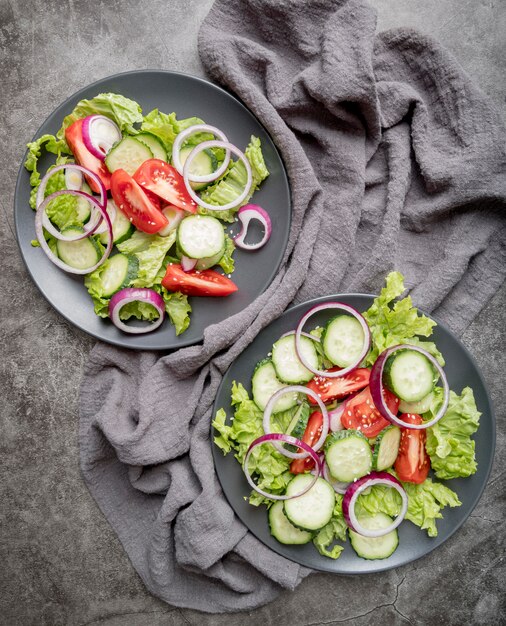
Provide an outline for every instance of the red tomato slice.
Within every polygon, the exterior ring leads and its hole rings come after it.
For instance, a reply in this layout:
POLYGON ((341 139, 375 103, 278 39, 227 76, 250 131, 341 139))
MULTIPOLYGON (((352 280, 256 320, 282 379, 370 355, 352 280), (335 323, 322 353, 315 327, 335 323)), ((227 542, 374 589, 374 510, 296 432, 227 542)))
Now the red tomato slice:
MULTIPOLYGON (((347 429, 353 429, 361 431, 364 435, 370 438, 374 437, 390 423, 379 412, 374 404, 369 387, 365 389, 352 398, 347 401, 341 418, 342 425, 347 429)), ((388 408, 395 414, 397 413, 400 400, 392 393, 385 388, 384 395, 388 408)))
POLYGON ((201 296, 228 296, 238 289, 233 281, 213 270, 195 271, 185 272, 179 264, 168 264, 166 272, 161 284, 169 291, 179 291, 186 295, 201 296))
MULTIPOLYGON (((65 139, 75 158, 77 163, 95 173, 101 179, 107 191, 110 188, 111 175, 104 162, 99 159, 89 152, 84 143, 82 132, 83 118, 76 121, 65 130, 65 139)), ((87 177, 87 181, 92 190, 96 193, 100 191, 97 185, 92 179, 87 177)))
MULTIPOLYGON (((323 426, 323 414, 319 411, 314 411, 310 416, 304 433, 302 438, 302 442, 306 443, 312 447, 318 440, 320 438, 323 426)), ((294 459, 290 466, 290 472, 294 474, 304 473, 313 469, 315 464, 313 459, 310 457, 302 459, 294 459)), ((302 450, 298 448, 297 452, 302 452, 302 450)))
MULTIPOLYGON (((417 430, 401 428, 401 436, 399 450, 397 458, 395 462, 394 467, 398 477, 401 481, 419 484, 424 482, 428 475, 430 468, 430 459, 425 449, 425 444, 427 435, 425 430, 417 430)), ((416 414, 401 414, 400 419, 407 423, 415 424, 419 424, 423 423, 421 416, 416 414)))
MULTIPOLYGON (((358 368, 341 377, 335 378, 327 378, 316 375, 306 386, 316 392, 321 398, 324 403, 343 398, 365 387, 369 384, 370 370, 366 368, 358 368)), ((335 367, 328 370, 332 372, 339 371, 340 367, 335 367)), ((311 404, 317 404, 312 398, 308 397, 311 404)))
POLYGON ((128 173, 122 169, 118 169, 111 175, 111 194, 116 205, 138 230, 151 234, 156 233, 169 223, 165 217, 151 201, 146 195, 142 189, 128 173))
POLYGON ((147 189, 167 202, 187 211, 191 213, 197 213, 197 205, 192 199, 188 193, 183 178, 174 167, 159 159, 149 159, 142 163, 134 174, 134 179, 143 189, 147 189))

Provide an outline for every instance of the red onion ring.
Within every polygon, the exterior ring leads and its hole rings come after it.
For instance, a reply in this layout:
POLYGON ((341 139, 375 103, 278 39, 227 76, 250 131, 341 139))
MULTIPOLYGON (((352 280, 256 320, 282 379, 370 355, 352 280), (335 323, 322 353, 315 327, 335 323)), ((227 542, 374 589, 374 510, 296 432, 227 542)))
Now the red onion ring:
POLYGON ((323 476, 326 481, 332 486, 335 492, 344 495, 349 487, 350 483, 346 483, 344 482, 338 481, 331 476, 330 472, 326 463, 324 461, 323 466, 323 476))
POLYGON ((339 302, 329 302, 312 307, 301 319, 297 327, 295 341, 298 357, 305 367, 315 374, 327 378, 337 378, 342 376, 355 369, 365 357, 369 351, 370 345, 370 331, 366 321, 363 317, 357 310, 350 306, 339 302), (361 325, 364 332, 364 345, 363 350, 359 358, 352 364, 345 368, 333 372, 315 369, 307 361, 304 356, 300 347, 300 337, 304 326, 308 319, 318 312, 326 309, 337 309, 345 311, 354 317, 361 325))
MULTIPOLYGON (((302 393, 313 398, 318 404, 323 416, 322 432, 317 442, 312 446, 312 450, 316 452, 322 447, 329 430, 329 418, 326 406, 316 392, 309 388, 299 385, 291 385, 280 389, 271 396, 264 410, 263 419, 263 426, 265 434, 272 434, 270 426, 270 418, 274 407, 278 399, 282 396, 288 393, 302 393)), ((274 447, 283 455, 293 459, 301 459, 309 457, 307 452, 291 452, 279 444, 273 443, 274 447)))
MULTIPOLYGON (((102 214, 96 211, 96 206, 93 202, 94 198, 85 192, 77 190, 66 190, 58 190, 46 198, 39 207, 44 206, 42 216, 42 226, 55 238, 64 241, 77 241, 87 237, 98 232, 98 227, 103 221, 102 214), (65 235, 54 227, 46 213, 46 209, 50 202, 56 198, 63 195, 69 195, 82 197, 92 204, 92 209, 93 217, 84 225, 82 233, 78 233, 71 235, 65 235)), ((107 228, 106 224, 101 232, 107 228)))
POLYGON ((83 141, 88 151, 103 162, 107 153, 115 143, 119 142, 122 138, 121 131, 115 122, 109 118, 103 115, 94 114, 86 117, 83 121, 82 128, 83 141), (97 123, 105 123, 111 133, 109 137, 97 132, 97 123))
MULTIPOLYGON (((219 129, 209 125, 203 124, 196 124, 178 133, 174 141, 172 149, 172 164, 182 177, 184 169, 179 156, 182 145, 185 139, 198 132, 207 132, 214 135, 224 142, 228 142, 226 135, 219 129)), ((224 161, 218 169, 210 174, 198 176, 189 174, 187 179, 191 182, 200 183, 212 182, 221 176, 226 170, 230 161, 230 150, 226 148, 224 161)))
POLYGON ((64 190, 50 195, 37 207, 35 218, 35 229, 37 238, 41 247, 51 261, 61 269, 70 273, 82 275, 90 273, 100 266, 108 257, 112 249, 112 242, 113 238, 111 221, 104 206, 101 204, 92 196, 83 192, 64 190), (104 253, 101 258, 94 266, 84 269, 79 269, 73 268, 65 263, 52 252, 45 239, 43 231, 43 218, 47 204, 53 200, 58 195, 63 193, 70 193, 85 196, 88 201, 99 211, 107 225, 109 233, 109 238, 104 253))
POLYGON ((264 246, 270 238, 272 231, 272 224, 268 213, 260 206, 253 204, 247 204, 239 209, 237 214, 238 218, 242 225, 240 232, 233 238, 235 244, 240 248, 251 251, 256 250, 264 246), (254 244, 249 244, 245 242, 249 224, 252 219, 260 221, 264 228, 264 234, 261 240, 254 244))
MULTIPOLYGON (((106 210, 109 215, 111 223, 113 224, 116 217, 117 208, 116 205, 112 199, 107 200, 107 206, 106 210)), ((107 225, 102 221, 94 232, 94 234, 100 234, 107 231, 107 225)))
POLYGON ((224 141, 206 141, 197 145, 188 156, 183 169, 183 177, 188 192, 191 198, 200 206, 213 211, 221 211, 230 209, 239 206, 249 193, 252 186, 252 173, 250 164, 244 153, 232 144, 224 141), (225 205, 216 206, 203 201, 195 192, 191 187, 190 182, 189 173, 192 160, 202 151, 213 147, 217 147, 227 149, 236 155, 244 164, 247 174, 247 181, 243 192, 234 200, 225 205))
POLYGON ((449 386, 444 371, 435 358, 425 350, 417 346, 406 344, 402 344, 387 349, 379 355, 372 368, 370 379, 370 388, 372 397, 375 405, 383 417, 392 423, 405 429, 422 430, 432 426, 440 420, 446 412, 449 400, 449 386), (424 355, 436 369, 440 377, 444 392, 443 402, 441 407, 434 418, 422 424, 413 424, 404 422, 390 411, 385 401, 383 391, 383 377, 384 367, 388 358, 395 352, 402 349, 406 349, 416 351, 424 355))
POLYGON ((165 307, 163 299, 156 291, 148 288, 124 288, 114 294, 109 303, 109 315, 113 323, 118 329, 131 334, 140 334, 153 331, 161 325, 164 319, 165 313, 165 307), (127 304, 136 301, 141 301, 153 305, 159 314, 158 319, 147 325, 138 327, 125 324, 119 317, 120 310, 127 304))
POLYGON ((292 436, 283 434, 273 433, 260 436, 251 443, 246 454, 243 464, 243 471, 250 486, 256 491, 266 498, 273 500, 288 500, 302 495, 311 489, 318 479, 319 473, 313 474, 313 480, 300 492, 292 496, 271 494, 258 487, 253 481, 248 469, 248 464, 250 456, 254 448, 259 445, 270 442, 275 447, 280 444, 274 442, 282 441, 282 442, 294 445, 305 450, 305 456, 311 456, 315 462, 315 466, 321 470, 321 462, 319 457, 313 448, 304 442, 292 436))
POLYGON ((42 203, 47 185, 48 182, 52 175, 61 170, 72 169, 78 171, 93 180, 96 184, 100 193, 100 204, 105 206, 107 202, 107 192, 103 183, 99 176, 90 170, 77 164, 71 163, 58 165, 47 172, 41 181, 37 191, 36 202, 37 207, 42 203))
POLYGON ((197 259, 193 259, 183 255, 181 258, 181 263, 180 263, 183 270, 183 271, 187 272, 192 271, 195 267, 197 263, 197 259))
POLYGON ((355 532, 363 536, 373 538, 383 536, 387 534, 399 526, 406 514, 408 505, 408 498, 406 493, 400 482, 393 476, 386 472, 371 472, 370 474, 359 479, 350 484, 344 496, 342 505, 343 515, 348 526, 355 532), (384 529, 367 529, 360 525, 355 514, 355 506, 358 498, 361 493, 370 487, 377 484, 381 484, 395 489, 401 495, 402 501, 402 506, 399 514, 390 526, 384 529))
POLYGON ((346 401, 340 403, 337 407, 330 411, 329 412, 329 428, 331 432, 339 431, 344 429, 344 428, 341 422, 341 418, 343 414, 345 409, 346 401))

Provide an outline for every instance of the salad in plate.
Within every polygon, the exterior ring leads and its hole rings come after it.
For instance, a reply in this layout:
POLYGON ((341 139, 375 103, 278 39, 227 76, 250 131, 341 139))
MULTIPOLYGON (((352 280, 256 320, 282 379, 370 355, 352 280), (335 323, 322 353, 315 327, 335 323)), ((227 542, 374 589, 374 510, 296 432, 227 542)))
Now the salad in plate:
POLYGON ((41 247, 51 261, 66 272, 82 275, 98 316, 107 317, 122 331, 135 334, 153 331, 161 325, 166 313, 179 335, 189 327, 191 307, 188 296, 227 297, 238 290, 232 279, 235 249, 256 250, 266 244, 272 231, 268 212, 250 202, 255 191, 269 175, 258 138, 253 136, 243 151, 228 141, 225 133, 196 117, 178 119, 175 113, 165 114, 156 109, 144 116, 138 103, 117 93, 102 93, 89 100, 81 100, 65 119, 56 135, 45 134, 29 145, 25 166, 30 173, 31 194, 29 203, 35 211, 35 239, 32 245, 41 247), (38 162, 43 150, 56 155, 55 162, 42 177, 38 170, 38 162), (264 235, 255 243, 245 242, 251 220, 259 221, 264 235), (241 223, 241 230, 233 239, 227 231, 235 220, 241 223), (140 323, 126 323, 131 317, 144 321, 140 323))
POLYGON ((231 392, 232 417, 222 407, 213 420, 214 442, 225 454, 234 453, 252 490, 248 500, 252 506, 266 505, 271 535, 286 546, 312 543, 321 555, 337 560, 348 538, 358 557, 371 560, 389 558, 399 545, 398 527, 405 519, 426 531, 430 538, 438 535, 436 520, 443 517, 443 508, 461 506, 459 498, 446 480, 469 477, 477 471, 473 435, 479 427, 479 416, 472 389, 466 386, 459 394, 449 389, 444 369, 444 356, 430 337, 436 323, 413 307, 410 296, 400 299, 404 291, 403 277, 398 271, 387 275, 386 285, 367 311, 359 312, 340 302, 325 302, 307 311, 295 329, 282 335, 253 370, 250 394, 241 382, 233 382, 231 392), (315 314, 320 324, 314 325, 315 314))

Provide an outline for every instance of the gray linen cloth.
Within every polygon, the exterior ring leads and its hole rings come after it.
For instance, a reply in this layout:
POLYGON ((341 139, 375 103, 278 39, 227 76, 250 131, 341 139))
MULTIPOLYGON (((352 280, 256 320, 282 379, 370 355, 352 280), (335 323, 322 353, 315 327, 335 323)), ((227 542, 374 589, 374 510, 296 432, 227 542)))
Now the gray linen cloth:
POLYGON ((503 212, 506 200, 506 134, 496 111, 449 54, 433 39, 404 28, 375 35, 375 12, 362 0, 218 0, 200 28, 199 52, 210 77, 239 96, 265 125, 282 153, 291 182, 293 215, 288 246, 281 268, 269 288, 243 312, 206 330, 204 343, 166 355, 131 352, 100 344, 93 349, 86 367, 80 398, 81 465, 86 483, 149 590, 172 605, 217 612, 251 609, 272 600, 283 589, 294 589, 310 571, 271 552, 244 528, 223 496, 213 468, 210 432, 213 400, 223 372, 265 325, 280 315, 290 303, 340 291, 377 292, 390 269, 403 271, 415 303, 461 332, 503 282, 505 272, 503 212))

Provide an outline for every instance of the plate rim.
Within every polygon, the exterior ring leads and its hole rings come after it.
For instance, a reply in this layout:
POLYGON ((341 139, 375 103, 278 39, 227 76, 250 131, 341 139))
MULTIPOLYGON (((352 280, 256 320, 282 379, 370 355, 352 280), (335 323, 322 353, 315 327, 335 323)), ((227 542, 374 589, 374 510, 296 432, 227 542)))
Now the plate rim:
MULTIPOLYGON (((69 96, 47 115, 31 138, 29 143, 36 141, 42 134, 42 130, 49 119, 57 115, 74 100, 78 101, 82 99, 84 92, 118 78, 136 75, 144 75, 152 73, 177 76, 203 84, 233 99, 246 113, 254 118, 270 139, 281 164, 281 174, 287 193, 289 219, 284 235, 282 248, 283 252, 277 264, 273 265, 262 291, 256 295, 255 299, 261 296, 269 287, 276 276, 281 266, 288 243, 293 217, 293 206, 290 181, 286 164, 281 152, 272 135, 254 112, 250 110, 238 96, 225 88, 205 78, 181 71, 155 68, 129 70, 108 75, 86 85, 69 96)), ((19 166, 14 191, 12 210, 17 246, 24 266, 32 282, 39 292, 54 311, 68 322, 72 327, 93 338, 113 346, 137 351, 148 350, 155 352, 170 352, 203 343, 205 330, 210 326, 205 326, 197 339, 187 339, 176 336, 177 344, 172 346, 156 347, 150 347, 128 344, 129 335, 125 334, 125 341, 105 338, 96 332, 84 329, 73 321, 70 316, 64 313, 53 303, 34 277, 26 258, 20 241, 19 224, 19 216, 16 208, 18 195, 23 184, 21 179, 26 171, 24 166, 28 153, 28 148, 26 147, 19 166)), ((143 338, 139 335, 131 335, 139 341, 143 338)), ((220 321, 225 321, 228 317, 220 321)))
MULTIPOLYGON (((225 379, 229 371, 244 351, 237 356, 224 373, 216 393, 212 408, 212 415, 209 433, 214 467, 223 496, 236 516, 252 535, 266 547, 282 557, 302 566, 317 572, 341 576, 350 576, 371 575, 403 567, 425 557, 449 540, 462 526, 468 519, 481 499, 490 479, 495 460, 497 439, 497 421, 495 411, 495 407, 482 372, 473 355, 457 335, 443 322, 436 316, 426 312, 421 307, 415 307, 420 313, 430 318, 462 348, 473 367, 483 388, 490 415, 492 436, 491 441, 491 452, 489 456, 482 482, 477 493, 471 502, 465 515, 453 526, 444 539, 433 538, 435 542, 424 553, 405 560, 400 564, 390 566, 386 565, 365 571, 340 571, 336 569, 316 567, 301 560, 296 560, 266 544, 249 526, 237 512, 225 493, 220 474, 217 469, 216 459, 224 454, 214 442, 215 431, 212 422, 216 413, 219 408, 217 400, 225 384, 225 379)), ((377 298, 378 294, 352 292, 319 296, 306 301, 289 306, 277 317, 264 327, 261 332, 290 312, 341 298, 365 297, 372 299, 377 298)), ((328 558, 329 563, 338 563, 339 559, 335 560, 328 558)), ((255 342, 257 335, 245 349, 255 342)))

